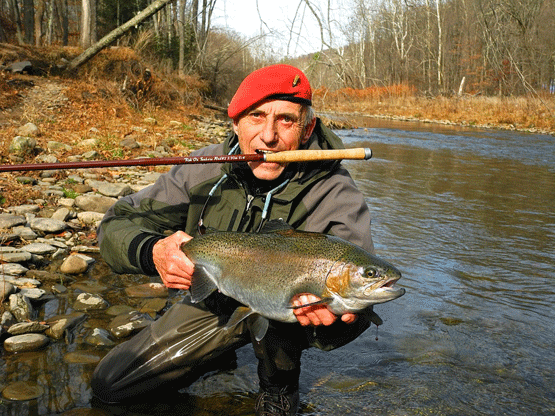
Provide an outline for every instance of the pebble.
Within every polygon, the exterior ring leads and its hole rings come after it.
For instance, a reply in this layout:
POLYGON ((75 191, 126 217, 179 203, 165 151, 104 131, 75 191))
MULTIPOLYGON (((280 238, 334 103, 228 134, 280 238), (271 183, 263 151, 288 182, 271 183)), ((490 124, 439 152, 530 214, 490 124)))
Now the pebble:
POLYGON ((4 349, 9 352, 17 352, 32 351, 40 349, 47 345, 49 341, 48 337, 42 334, 30 333, 29 334, 17 335, 7 338, 4 342, 4 349))

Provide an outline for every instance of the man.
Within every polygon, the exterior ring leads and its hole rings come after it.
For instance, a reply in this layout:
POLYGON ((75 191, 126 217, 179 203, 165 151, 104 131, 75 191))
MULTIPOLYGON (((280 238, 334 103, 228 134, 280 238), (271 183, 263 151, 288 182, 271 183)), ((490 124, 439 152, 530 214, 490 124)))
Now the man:
MULTIPOLYGON (((370 216, 363 197, 339 161, 285 164, 254 162, 238 164, 180 165, 173 168, 153 185, 133 195, 121 199, 108 211, 99 228, 98 235, 102 257, 117 272, 159 275, 166 287, 185 290, 190 288, 194 265, 179 248, 205 227, 226 231, 258 232, 268 220, 281 218, 296 229, 333 234, 373 251, 370 229, 370 216)), ((93 376, 92 387, 96 396, 106 402, 124 401, 161 386, 178 385, 177 380, 189 383, 207 370, 218 366, 223 359, 233 355, 236 349, 251 342, 258 360, 260 391, 255 407, 257 415, 295 415, 299 405, 300 353, 311 345, 327 351, 349 342, 369 327, 372 312, 335 316, 323 305, 303 307, 295 310, 299 325, 272 321, 265 337, 260 342, 250 336, 248 319, 227 332, 223 327, 239 303, 217 291, 200 304, 192 304, 189 297, 171 307, 163 316, 130 340, 117 346, 101 361, 93 376)), ((315 117, 311 105, 312 92, 307 77, 298 69, 287 65, 274 65, 252 72, 240 85, 228 108, 228 114, 233 121, 233 133, 223 144, 213 145, 199 151, 197 155, 216 155, 230 153, 278 152, 287 150, 343 148, 341 140, 315 117)), ((318 300, 313 294, 302 294, 291 301, 294 306, 303 306, 318 300)))

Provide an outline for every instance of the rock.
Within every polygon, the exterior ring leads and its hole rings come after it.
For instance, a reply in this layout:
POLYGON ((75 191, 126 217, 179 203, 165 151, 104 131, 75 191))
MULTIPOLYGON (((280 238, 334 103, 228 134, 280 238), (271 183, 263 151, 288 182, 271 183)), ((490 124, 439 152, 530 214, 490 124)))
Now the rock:
POLYGON ((168 288, 164 285, 160 283, 148 283, 134 286, 125 288, 126 294, 130 297, 138 297, 142 298, 147 297, 160 297, 164 298, 168 296, 168 288))
POLYGON ((115 342, 112 337, 109 331, 101 328, 94 328, 91 333, 84 338, 84 341, 88 344, 97 347, 97 346, 106 347, 111 347, 115 345, 115 342))
POLYGON ((40 135, 40 131, 38 127, 33 123, 32 122, 28 122, 23 126, 18 129, 17 133, 21 136, 27 136, 27 137, 31 136, 35 137, 40 135))
POLYGON ((19 156, 24 156, 32 153, 36 146, 36 141, 33 137, 21 136, 16 136, 12 141, 8 149, 10 153, 19 156))
POLYGON ((158 172, 150 172, 146 174, 145 174, 142 179, 145 181, 154 183, 162 174, 158 172))
POLYGON ((7 298, 12 294, 15 292, 15 288, 13 284, 10 283, 3 280, 0 280, 0 302, 7 298))
POLYGON ((124 139, 120 141, 119 146, 126 149, 133 149, 140 148, 140 146, 138 142, 134 139, 130 137, 126 138, 124 138, 124 139))
POLYGON ((92 225, 96 226, 102 219, 104 216, 104 214, 99 212, 89 211, 85 211, 87 212, 79 212, 77 215, 78 220, 87 225, 92 225))
POLYGON ((38 183, 36 179, 31 177, 25 176, 20 176, 16 178, 16 181, 21 184, 28 185, 35 185, 38 183))
POLYGON ((133 311, 127 314, 118 315, 112 320, 108 326, 109 331, 114 337, 119 338, 127 337, 139 331, 152 323, 153 320, 150 316, 133 311))
POLYGON ((33 308, 28 298, 21 294, 17 293, 9 295, 9 309, 19 323, 20 322, 27 321, 31 319, 34 312, 33 308))
POLYGON ((72 147, 69 145, 61 142, 55 141, 48 141, 47 144, 47 149, 50 151, 59 151, 57 150, 66 151, 71 151, 72 147))
POLYGON ((137 312, 136 308, 134 308, 128 305, 123 305, 119 304, 121 305, 115 305, 111 306, 105 311, 107 315, 115 316, 123 314, 127 314, 131 312, 137 312))
POLYGON ((7 400, 16 401, 26 401, 38 398, 44 394, 44 388, 38 384, 34 382, 30 381, 18 381, 8 385, 2 392, 2 396, 7 400))
MULTIPOLYGON (((26 251, 14 248, 0 247, 0 261, 5 262, 12 263, 16 263, 27 262, 32 260, 32 254, 26 251)), ((8 273, 6 268, 5 266, 3 270, 6 273, 8 273)), ((9 274, 14 274, 11 271, 9 274)))
POLYGON ((37 334, 34 333, 30 334, 17 335, 9 338, 4 341, 4 348, 9 352, 14 352, 33 351, 42 348, 47 345, 49 341, 47 336, 41 334, 37 334))
MULTIPOLYGON (((53 164, 58 162, 58 160, 55 155, 51 154, 41 154, 35 158, 36 163, 48 163, 53 164)), ((44 178, 49 176, 46 175, 53 175, 56 173, 53 171, 49 171, 41 173, 41 177, 44 178)))
POLYGON ((128 195, 133 192, 130 186, 126 184, 120 183, 101 183, 97 188, 99 193, 106 196, 111 197, 115 197, 115 198, 128 195))
POLYGON ((96 147, 98 144, 98 140, 94 138, 89 138, 91 139, 86 139, 81 141, 79 144, 79 146, 84 147, 96 147))
POLYGON ((34 300, 35 301, 40 300, 45 296, 47 292, 45 290, 38 288, 21 288, 20 291, 21 294, 30 300, 34 300))
POLYGON ((2 213, 1 215, 0 213, 0 229, 4 229, 11 228, 16 226, 23 225, 27 222, 24 216, 6 214, 2 213))
POLYGON ((27 213, 36 213, 40 211, 40 206, 35 204, 25 204, 23 205, 22 205, 11 207, 8 210, 15 215, 23 215, 27 213))
POLYGON ((73 309, 77 311, 103 310, 108 308, 108 303, 100 296, 95 294, 87 293, 83 293, 78 295, 76 300, 73 305, 73 309))
POLYGON ((25 240, 33 240, 37 238, 38 236, 30 227, 22 226, 16 226, 18 227, 13 227, 12 230, 16 235, 25 240))
POLYGON ((36 218, 29 221, 30 227, 34 230, 46 233, 50 233, 55 234, 59 233, 65 230, 67 227, 66 222, 58 220, 49 218, 36 218))
POLYGON ((64 315, 60 315, 54 316, 47 320, 46 323, 49 327, 45 333, 50 337, 56 339, 61 339, 66 332, 70 331, 85 320, 87 316, 85 313, 75 312, 70 314, 64 315))
POLYGON ((139 312, 143 313, 147 313, 151 316, 159 312, 165 308, 167 304, 167 300, 164 298, 151 298, 153 299, 148 299, 139 307, 139 312))
POLYGON ((70 218, 71 213, 69 209, 65 207, 64 207, 57 209, 54 213, 51 218, 57 220, 65 222, 66 221, 70 218))
POLYGON ((104 213, 118 200, 115 198, 98 195, 79 195, 75 200, 76 206, 85 211, 92 211, 97 212, 104 213))
POLYGON ((53 246, 45 243, 32 243, 22 247, 22 250, 34 254, 45 255, 54 253, 56 251, 56 247, 53 246))
POLYGON ((60 272, 67 274, 77 274, 84 273, 88 269, 89 265, 82 257, 75 255, 71 255, 64 260, 60 267, 60 272))
POLYGON ((73 351, 75 352, 70 352, 64 355, 63 359, 65 363, 80 364, 95 364, 99 362, 102 358, 100 354, 95 352, 85 351, 73 351))
POLYGON ((99 158, 100 156, 100 155, 97 151, 93 150, 85 152, 82 156, 84 160, 95 160, 99 158))
POLYGON ((41 333, 45 331, 49 328, 48 325, 43 324, 35 321, 36 322, 25 322, 17 323, 13 325, 8 329, 8 333, 12 335, 20 335, 28 333, 41 333))

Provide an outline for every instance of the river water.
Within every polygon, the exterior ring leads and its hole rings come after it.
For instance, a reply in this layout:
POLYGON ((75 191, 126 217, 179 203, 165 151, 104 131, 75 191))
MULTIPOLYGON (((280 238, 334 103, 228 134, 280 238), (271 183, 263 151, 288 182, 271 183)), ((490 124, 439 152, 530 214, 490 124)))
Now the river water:
MULTIPOLYGON (((349 345, 329 353, 311 349, 304 354, 301 389, 302 415, 555 415, 555 313, 552 304, 555 292, 555 144, 554 136, 409 123, 396 123, 368 119, 359 121, 366 128, 338 131, 347 147, 370 147, 374 154, 372 160, 345 162, 373 212, 373 234, 377 254, 397 266, 404 275, 399 284, 407 289, 405 296, 374 308, 385 323, 376 330, 374 326, 349 345)), ((63 413, 89 415, 252 415, 257 386, 256 365, 250 346, 238 350, 238 369, 204 377, 171 402, 155 402, 124 408, 91 405, 90 378, 95 365, 65 363, 63 357, 70 347, 61 342, 45 356, 37 353, 4 368, 38 377, 48 392, 40 399, 23 403, 0 403, 0 415, 63 413)), ((104 285, 117 280, 118 291, 127 284, 142 283, 135 278, 104 273, 99 279, 104 285)))

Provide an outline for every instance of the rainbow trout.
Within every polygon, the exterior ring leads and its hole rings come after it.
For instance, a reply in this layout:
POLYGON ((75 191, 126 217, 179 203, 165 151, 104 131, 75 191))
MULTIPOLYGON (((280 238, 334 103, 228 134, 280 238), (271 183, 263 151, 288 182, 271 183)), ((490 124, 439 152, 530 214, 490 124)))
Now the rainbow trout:
POLYGON ((311 293, 321 298, 320 303, 325 303, 330 311, 338 315, 348 312, 358 312, 372 305, 393 300, 405 294, 405 289, 395 287, 395 283, 401 278, 401 273, 393 266, 359 247, 340 238, 318 233, 295 231, 285 222, 273 222, 271 230, 258 233, 214 232, 197 237, 182 245, 181 249, 195 264, 190 290, 192 302, 201 302, 216 289, 246 306, 238 307, 230 319, 226 327, 232 327, 250 315, 258 314, 254 326, 256 339, 262 339, 268 327, 268 319, 286 322, 297 322, 291 301, 296 294, 311 293))

